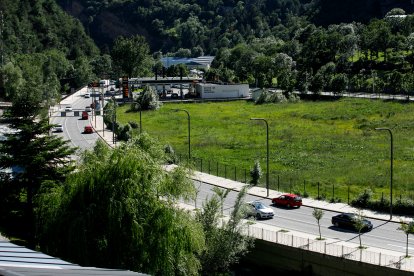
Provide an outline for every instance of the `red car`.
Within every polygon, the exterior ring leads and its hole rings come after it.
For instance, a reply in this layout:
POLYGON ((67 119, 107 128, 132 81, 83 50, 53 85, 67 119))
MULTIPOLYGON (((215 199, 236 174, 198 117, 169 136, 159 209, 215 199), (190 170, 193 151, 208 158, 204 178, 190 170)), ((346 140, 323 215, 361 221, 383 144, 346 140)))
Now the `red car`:
POLYGON ((92 126, 88 126, 90 125, 84 127, 84 134, 88 134, 93 133, 93 129, 92 126))
POLYGON ((302 199, 300 196, 293 194, 284 194, 272 199, 272 204, 282 206, 284 206, 288 208, 294 207, 298 207, 299 208, 302 204, 302 199))
POLYGON ((88 112, 86 111, 82 111, 82 120, 88 120, 88 112))

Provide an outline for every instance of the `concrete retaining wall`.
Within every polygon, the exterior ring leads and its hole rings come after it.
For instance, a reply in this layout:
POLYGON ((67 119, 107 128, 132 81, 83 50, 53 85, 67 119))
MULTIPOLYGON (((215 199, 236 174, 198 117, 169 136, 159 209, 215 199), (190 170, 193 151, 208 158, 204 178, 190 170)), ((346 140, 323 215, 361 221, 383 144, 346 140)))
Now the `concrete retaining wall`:
POLYGON ((340 275, 369 275, 382 276, 391 275, 395 276, 404 275, 414 275, 410 272, 400 270, 394 267, 379 266, 327 255, 273 243, 268 242, 261 240, 256 240, 255 247, 244 259, 246 261, 258 267, 264 268, 267 271, 279 271, 282 269, 286 271, 297 271, 304 275, 319 275, 323 276, 340 275))

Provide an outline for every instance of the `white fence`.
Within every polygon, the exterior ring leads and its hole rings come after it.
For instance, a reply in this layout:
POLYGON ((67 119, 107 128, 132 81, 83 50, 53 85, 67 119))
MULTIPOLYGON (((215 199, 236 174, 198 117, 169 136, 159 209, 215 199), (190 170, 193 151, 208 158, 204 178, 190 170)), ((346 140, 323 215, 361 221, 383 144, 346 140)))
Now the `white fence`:
POLYGON ((255 238, 275 243, 298 248, 315 252, 343 258, 345 259, 368 263, 376 265, 389 267, 409 271, 414 271, 414 258, 406 258, 403 256, 394 256, 383 254, 380 252, 369 251, 369 249, 364 249, 354 248, 322 240, 315 240, 307 238, 299 237, 280 231, 269 230, 253 225, 249 225, 247 229, 246 228, 247 235, 255 238))

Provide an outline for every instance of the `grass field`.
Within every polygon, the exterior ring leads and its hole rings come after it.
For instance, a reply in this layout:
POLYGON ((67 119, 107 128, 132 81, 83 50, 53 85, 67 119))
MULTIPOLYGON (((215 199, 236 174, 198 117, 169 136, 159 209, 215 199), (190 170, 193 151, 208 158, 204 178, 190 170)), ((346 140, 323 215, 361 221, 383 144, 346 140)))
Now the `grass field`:
MULTIPOLYGON (((246 173, 249 182, 249 172, 255 160, 259 160, 264 174, 260 186, 265 186, 266 158, 266 127, 264 122, 250 120, 251 117, 264 118, 269 122, 270 172, 270 188, 304 193, 304 188, 310 196, 316 197, 318 182, 320 183, 319 195, 328 199, 337 198, 347 202, 348 190, 352 199, 356 194, 367 188, 371 188, 377 198, 383 193, 384 197, 389 197, 390 169, 390 134, 385 131, 376 131, 375 127, 388 127, 392 129, 394 138, 394 197, 414 195, 413 175, 414 161, 414 105, 374 100, 352 99, 342 99, 335 101, 303 101, 299 103, 256 105, 251 102, 241 101, 213 103, 166 103, 159 110, 142 112, 143 130, 157 138, 164 144, 169 144, 186 159, 188 150, 187 137, 187 115, 183 112, 172 112, 175 108, 185 109, 191 114, 191 154, 195 159, 196 169, 201 170, 201 161, 205 172, 217 173, 217 162, 219 174, 228 178, 244 181, 246 173)), ((132 121, 139 122, 139 113, 129 112, 129 105, 118 108, 117 117, 122 124, 132 121)))

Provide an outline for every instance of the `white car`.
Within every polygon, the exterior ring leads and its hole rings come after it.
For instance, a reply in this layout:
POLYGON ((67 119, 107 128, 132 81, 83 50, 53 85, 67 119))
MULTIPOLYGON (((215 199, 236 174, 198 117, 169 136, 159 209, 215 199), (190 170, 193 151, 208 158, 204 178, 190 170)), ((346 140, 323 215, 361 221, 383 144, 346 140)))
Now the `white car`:
POLYGON ((52 131, 55 132, 63 132, 63 125, 61 124, 57 124, 53 127, 52 131))
POLYGON ((72 111, 72 106, 69 105, 65 107, 65 111, 68 112, 68 111, 72 111))
POLYGON ((274 217, 274 213, 273 209, 263 204, 262 202, 258 201, 251 201, 253 202, 248 202, 246 203, 247 207, 247 212, 246 210, 247 216, 253 216, 257 219, 272 218, 274 217))
POLYGON ((90 98, 90 94, 89 93, 85 93, 84 98, 90 98))
POLYGON ((86 106, 85 109, 86 112, 91 112, 92 110, 93 109, 89 106, 86 106))

